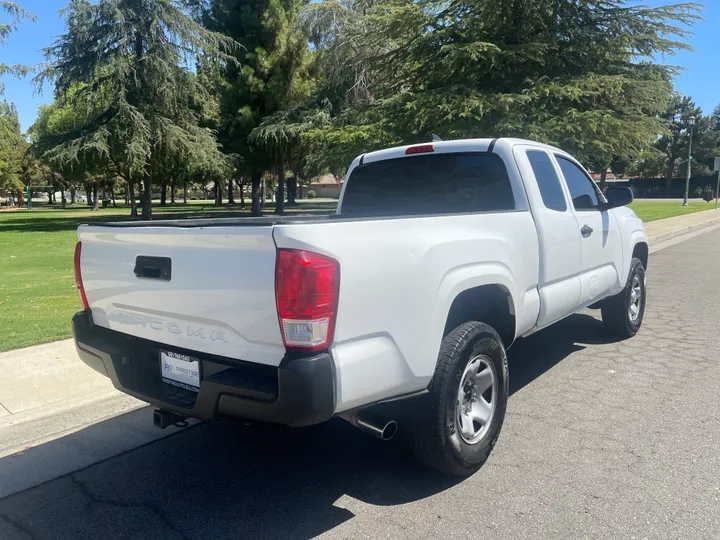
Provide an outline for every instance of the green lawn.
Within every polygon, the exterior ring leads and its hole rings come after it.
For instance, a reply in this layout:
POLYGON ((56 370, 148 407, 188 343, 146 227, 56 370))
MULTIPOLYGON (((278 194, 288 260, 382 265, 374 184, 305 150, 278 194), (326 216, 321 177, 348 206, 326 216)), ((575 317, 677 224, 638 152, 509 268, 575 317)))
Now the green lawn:
MULTIPOLYGON (((62 210, 39 206, 32 210, 0 211, 0 352, 8 350, 71 337, 70 320, 80 306, 74 281, 73 258, 77 226, 82 223, 128 219, 128 208, 108 208, 93 212, 84 207, 62 210)), ((240 210, 237 206, 214 208, 211 201, 193 201, 189 204, 153 208, 154 219, 173 219, 191 217, 232 217, 247 216, 249 212, 240 210)), ((290 212, 313 213, 329 213, 335 209, 336 200, 303 200, 290 212)), ((267 204, 264 211, 272 212, 273 204, 267 204)))
POLYGON ((714 201, 709 203, 701 202, 690 202, 688 207, 683 207, 680 202, 657 202, 635 201, 629 205, 641 219, 646 222, 662 219, 714 209, 714 201))
MULTIPOLYGON (((113 220, 127 220, 128 208, 108 208, 93 212, 83 207, 65 210, 38 207, 31 211, 0 211, 0 351, 8 350, 70 337, 70 319, 79 307, 79 299, 74 285, 73 262, 73 250, 77 240, 75 230, 79 224, 113 220)), ((193 201, 188 204, 154 208, 154 218, 159 220, 189 217, 210 217, 214 216, 233 217, 247 216, 249 212, 241 210, 236 206, 215 208, 210 201, 193 201)), ((631 206, 642 219, 648 221, 714 208, 714 203, 692 203, 684 209, 678 202, 634 202, 631 206)), ((312 213, 328 213, 334 210, 336 201, 324 200, 301 201, 291 212, 312 213)), ((265 212, 272 212, 270 205, 265 207, 265 212)))

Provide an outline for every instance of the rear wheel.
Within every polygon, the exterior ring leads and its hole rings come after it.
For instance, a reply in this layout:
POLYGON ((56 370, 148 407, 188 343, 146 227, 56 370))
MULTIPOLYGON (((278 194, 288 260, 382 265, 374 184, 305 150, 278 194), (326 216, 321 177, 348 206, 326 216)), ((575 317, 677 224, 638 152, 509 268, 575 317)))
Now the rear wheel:
POLYGON ((462 476, 470 475, 479 469, 487 459, 497 440, 504 420, 508 396, 508 376, 507 359, 502 341, 494 329, 484 323, 472 321, 460 325, 443 339, 435 373, 425 400, 418 404, 410 423, 411 429, 409 435, 412 448, 417 458, 426 465, 445 473, 462 476))
POLYGON ((602 319, 607 328, 620 337, 625 338, 633 337, 640 328, 644 315, 646 298, 645 281, 645 270, 641 261, 636 258, 632 258, 628 279, 625 288, 620 293, 605 300, 602 306, 602 319))

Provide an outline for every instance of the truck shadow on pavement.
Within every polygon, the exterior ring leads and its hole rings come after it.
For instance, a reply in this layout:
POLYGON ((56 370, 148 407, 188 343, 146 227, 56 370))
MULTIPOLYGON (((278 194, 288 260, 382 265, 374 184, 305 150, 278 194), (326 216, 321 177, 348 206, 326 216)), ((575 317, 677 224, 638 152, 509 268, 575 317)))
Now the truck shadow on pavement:
MULTIPOLYGON (((363 503, 380 506, 400 505, 425 499, 463 481, 432 472, 415 463, 400 437, 388 443, 370 438, 343 421, 337 419, 322 425, 296 430, 231 422, 199 425, 0 501, 0 538, 15 538, 4 532, 3 526, 21 538, 198 538, 312 538, 352 519, 363 503)), ((586 344, 609 342, 601 323, 587 315, 576 315, 552 328, 518 342, 508 353, 511 376, 511 392, 517 392, 586 344)), ((424 519, 443 519, 426 505, 424 519)), ((390 521, 379 528, 386 534, 389 527, 399 527, 390 521)), ((69 436, 46 444, 59 444, 69 436)))

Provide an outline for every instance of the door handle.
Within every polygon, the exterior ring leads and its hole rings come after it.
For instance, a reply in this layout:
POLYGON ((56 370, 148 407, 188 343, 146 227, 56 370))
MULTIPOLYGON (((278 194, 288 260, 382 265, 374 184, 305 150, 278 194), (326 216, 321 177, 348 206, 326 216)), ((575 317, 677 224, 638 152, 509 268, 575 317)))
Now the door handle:
POLYGON ((591 235, 593 233, 593 229, 589 226, 587 225, 583 225, 583 227, 581 229, 581 233, 583 237, 587 237, 591 235))

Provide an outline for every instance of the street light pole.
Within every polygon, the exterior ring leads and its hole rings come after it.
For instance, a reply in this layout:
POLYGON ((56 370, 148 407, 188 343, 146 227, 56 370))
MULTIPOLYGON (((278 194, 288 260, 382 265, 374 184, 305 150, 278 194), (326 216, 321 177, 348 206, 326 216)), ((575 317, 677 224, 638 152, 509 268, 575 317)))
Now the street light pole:
POLYGON ((693 127, 695 123, 695 117, 690 115, 689 119, 690 132, 689 130, 688 156, 688 160, 686 178, 684 198, 682 206, 688 206, 689 189, 691 174, 692 150, 693 127))

